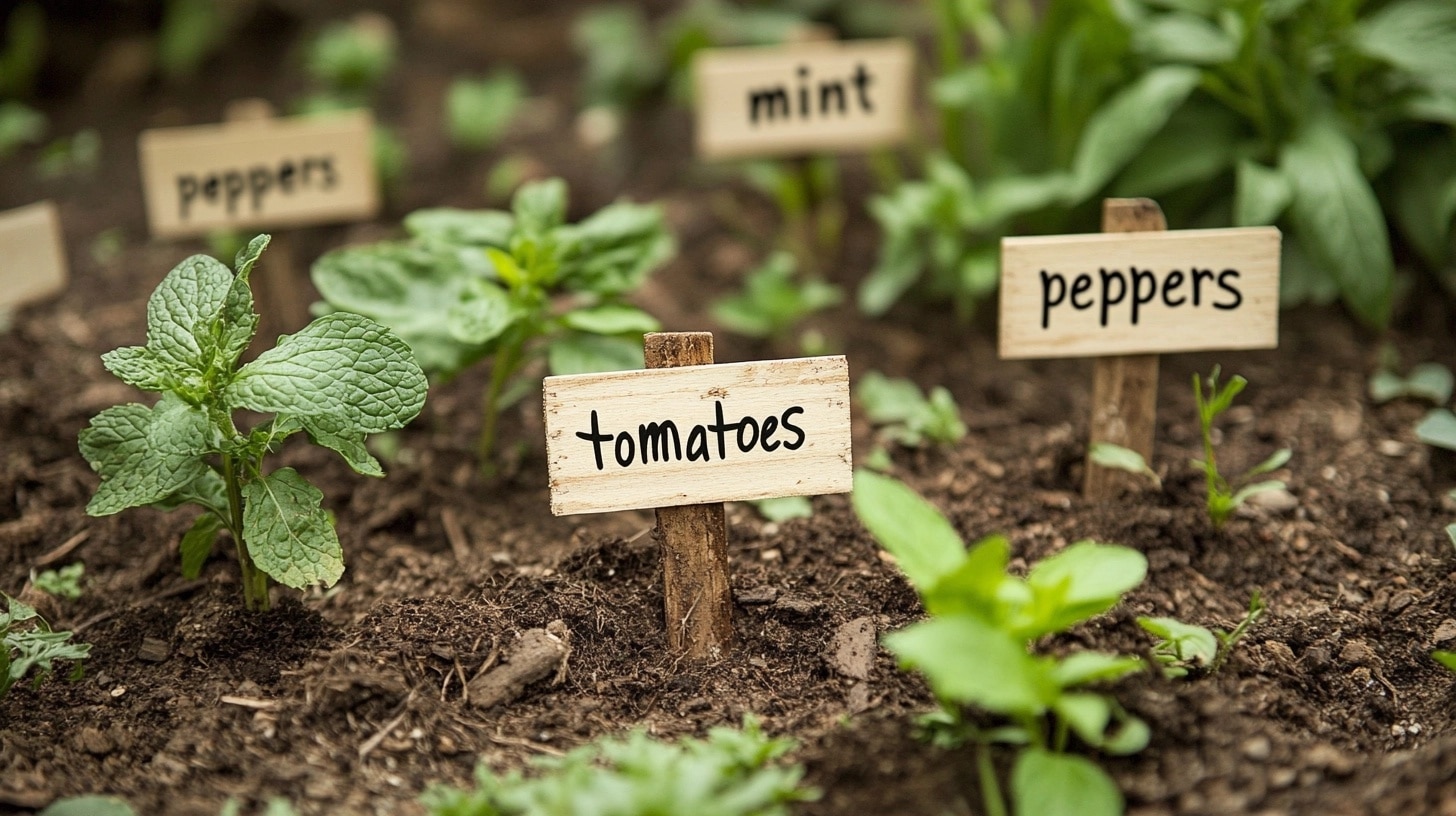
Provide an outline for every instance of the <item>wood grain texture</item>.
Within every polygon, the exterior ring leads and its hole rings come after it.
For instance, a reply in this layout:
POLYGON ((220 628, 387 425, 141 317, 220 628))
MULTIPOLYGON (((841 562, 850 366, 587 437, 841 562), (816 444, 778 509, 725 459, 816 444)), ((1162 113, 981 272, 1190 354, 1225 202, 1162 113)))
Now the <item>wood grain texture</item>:
POLYGON ((240 123, 146 130, 138 140, 142 181, 150 229, 155 237, 170 238, 200 235, 219 228, 283 227, 374 218, 380 205, 373 159, 373 119, 367 111, 350 111, 332 115, 257 120, 240 123), (209 177, 218 179, 215 195, 209 200, 204 194, 185 195, 186 177, 203 187, 209 177), (305 180, 302 161, 329 159, 331 174, 314 164, 305 180), (280 168, 291 161, 296 166, 285 182, 279 175, 280 168), (243 187, 228 189, 229 181, 241 177, 243 187), (272 174, 266 190, 262 186, 263 174, 272 174), (253 184, 255 170, 259 185, 253 184))
MULTIPOLYGON (((1095 358, 1093 365, 1092 412, 1090 424, 1090 444, 1111 443, 1134 450, 1151 463, 1155 437, 1159 364, 1159 355, 1145 354, 1095 358)), ((1102 225, 1105 232, 1156 232, 1166 230, 1166 222, 1159 205, 1148 199, 1108 199, 1104 201, 1102 225)), ((1088 459, 1085 466, 1084 494, 1088 499, 1101 500, 1113 497, 1130 485, 1135 477, 1124 471, 1100 467, 1088 459)))
POLYGON ((58 210, 52 201, 44 201, 0 213, 0 310, 6 310, 54 295, 64 289, 68 278, 68 270, 58 210))
POLYGON ((909 134, 913 92, 914 52, 908 40, 881 40, 848 42, 801 42, 787 46, 711 49, 700 52, 694 59, 697 152, 708 159, 793 155, 829 151, 853 151, 902 143, 909 134), (854 76, 862 65, 867 77, 862 89, 854 84, 854 76), (761 95, 757 122, 753 117, 755 95, 761 95), (781 100, 775 94, 776 88, 784 91, 781 100))

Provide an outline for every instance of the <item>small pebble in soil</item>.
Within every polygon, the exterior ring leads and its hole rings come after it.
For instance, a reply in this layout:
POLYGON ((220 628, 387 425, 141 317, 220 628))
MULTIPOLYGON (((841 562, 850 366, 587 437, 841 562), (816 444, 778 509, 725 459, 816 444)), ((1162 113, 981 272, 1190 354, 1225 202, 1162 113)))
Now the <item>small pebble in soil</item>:
POLYGON ((1388 457, 1397 458, 1405 455, 1407 451, 1407 446, 1399 441, 1390 439, 1380 441, 1377 445, 1377 450, 1380 454, 1388 457))
POLYGON ((1456 619, 1446 618, 1437 628, 1433 636, 1433 642, 1436 644, 1444 644, 1456 638, 1456 619))
POLYGON ((762 561, 777 561, 782 555, 780 550, 776 548, 771 548, 766 550, 761 551, 759 556, 762 561))
POLYGON ((1252 761, 1261 762, 1269 758, 1272 751, 1271 743, 1267 737, 1257 736, 1244 741, 1241 747, 1241 751, 1246 758, 1252 761))

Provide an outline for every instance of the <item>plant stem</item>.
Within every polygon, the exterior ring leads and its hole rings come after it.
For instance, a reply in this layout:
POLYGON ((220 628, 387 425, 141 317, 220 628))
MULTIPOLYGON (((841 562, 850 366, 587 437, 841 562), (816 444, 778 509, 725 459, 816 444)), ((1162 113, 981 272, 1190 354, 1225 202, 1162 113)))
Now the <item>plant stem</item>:
POLYGON ((1007 811, 1005 803, 991 758, 990 746, 983 743, 977 748, 977 759, 978 773, 983 802, 987 816, 1007 816, 1007 811))
POLYGON ((243 536, 243 502, 236 461, 232 455, 223 453, 223 474, 227 489, 229 512, 228 526, 234 542, 241 572, 245 608, 252 612, 263 612, 270 608, 268 589, 268 576, 256 567, 247 551, 243 536))
MULTIPOLYGON (((962 67, 963 61, 959 19, 954 0, 935 0, 934 7, 936 22, 936 37, 939 73, 943 77, 951 75, 962 67)), ((944 108, 940 111, 941 125, 941 145, 944 152, 965 169, 971 157, 967 156, 963 112, 952 108, 944 108)))
POLYGON ((506 384, 518 366, 522 347, 522 343, 510 343, 505 345, 497 355, 492 370, 491 380, 486 393, 483 406, 482 428, 477 447, 477 452, 482 473, 487 476, 495 474, 494 459, 497 423, 499 412, 498 402, 506 384))

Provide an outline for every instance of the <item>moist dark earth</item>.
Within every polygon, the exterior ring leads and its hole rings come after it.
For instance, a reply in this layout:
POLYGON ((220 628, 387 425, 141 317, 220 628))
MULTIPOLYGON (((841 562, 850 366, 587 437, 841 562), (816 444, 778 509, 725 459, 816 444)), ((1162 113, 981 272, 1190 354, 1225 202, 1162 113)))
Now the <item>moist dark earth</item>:
MULTIPOLYGON (((681 662, 665 649, 660 565, 650 511, 558 518, 550 516, 538 399, 504 417, 505 448, 518 451, 501 477, 480 477, 472 453, 485 367, 434 389, 382 482, 355 475, 328 452, 290 445, 281 458, 324 488, 349 564, 337 588, 307 593, 275 591, 275 610, 258 616, 242 611, 236 565, 221 541, 198 581, 180 577, 176 548, 189 514, 139 510, 97 520, 83 512, 97 480, 77 451, 76 434, 99 409, 141 397, 101 368, 101 352, 143 341, 145 297, 172 265, 204 244, 147 240, 135 156, 135 134, 144 127, 217 121, 227 99, 262 95, 283 107, 304 85, 291 43, 347 7, 266 4, 202 74, 180 87, 133 76, 107 62, 107 45, 141 35, 149 20, 125 3, 108 26, 58 20, 42 105, 58 134, 98 126, 105 159, 94 177, 39 181, 31 149, 0 163, 0 209, 53 197, 60 205, 74 282, 63 296, 22 310, 0 340, 0 589, 21 593, 32 570, 84 560, 86 594, 41 605, 54 624, 95 645, 83 680, 15 688, 0 707, 0 811, 28 813, 65 794, 115 793, 146 814, 213 814, 229 795, 255 806, 276 794, 311 814, 422 813, 415 799, 429 782, 466 784, 478 758, 504 769, 636 726, 669 738, 758 715, 770 733, 792 736, 820 799, 801 814, 978 814, 972 755, 918 742, 912 720, 932 706, 925 684, 880 651, 866 680, 847 676, 831 641, 850 622, 885 633, 923 614, 914 593, 856 520, 845 495, 815 498, 813 519, 771 524, 740 504, 728 508, 737 646, 710 663, 681 662), (464 699, 466 682, 522 632, 558 619, 570 630, 567 670, 506 706, 483 712, 464 699), (121 253, 102 263, 90 251, 97 234, 116 227, 126 236, 121 253)), ((1124 544, 1148 555, 1149 578, 1113 613, 1040 645, 1051 653, 1083 647, 1145 654, 1152 644, 1133 619, 1150 613, 1230 629, 1256 590, 1270 609, 1220 673, 1181 682, 1140 674, 1116 685, 1117 699, 1152 725, 1152 745, 1135 757, 1103 758, 1135 814, 1456 814, 1456 682, 1428 653, 1456 641, 1456 566, 1444 526, 1455 518, 1456 459, 1413 438, 1424 407, 1407 401, 1373 406, 1364 384, 1388 341, 1408 364, 1430 360, 1456 367, 1451 306, 1418 281, 1387 337, 1362 331, 1337 309, 1285 312, 1278 351, 1165 356, 1155 464, 1165 484, 1098 505, 1079 496, 1091 377, 1088 361, 1001 363, 988 322, 962 323, 944 306, 909 304, 872 323, 846 306, 815 321, 857 376, 873 369, 952 389, 971 432, 951 449, 894 452, 894 472, 941 506, 968 540, 999 531, 1011 536, 1017 570, 1083 537, 1124 544), (1252 383, 1220 425, 1222 461, 1234 472, 1287 445, 1294 455, 1282 476, 1297 502, 1249 508, 1215 532, 1202 511, 1202 478, 1187 462, 1200 452, 1189 378, 1217 363, 1252 383)), ((483 184, 491 163, 508 150, 571 182, 574 218, 621 196, 663 201, 681 252, 636 298, 673 330, 716 329, 706 312, 770 247, 779 224, 766 200, 693 164, 686 112, 663 103, 639 112, 621 149, 591 152, 572 133, 579 70, 566 39, 575 4, 438 2, 386 7, 400 30, 403 58, 377 109, 410 146, 412 167, 377 223, 291 231, 302 297, 313 298, 302 269, 327 248, 396 234, 400 215, 424 205, 485 206, 483 184), (481 156, 452 152, 439 131, 441 93, 453 74, 516 65, 538 99, 501 149, 481 156)), ((852 289, 873 264, 876 234, 862 207, 870 176, 861 160, 844 162, 850 217, 838 255, 821 263, 833 281, 852 289)), ((791 356, 794 351, 717 332, 719 362, 791 356)), ((856 412, 856 456, 870 452, 873 432, 856 412)))

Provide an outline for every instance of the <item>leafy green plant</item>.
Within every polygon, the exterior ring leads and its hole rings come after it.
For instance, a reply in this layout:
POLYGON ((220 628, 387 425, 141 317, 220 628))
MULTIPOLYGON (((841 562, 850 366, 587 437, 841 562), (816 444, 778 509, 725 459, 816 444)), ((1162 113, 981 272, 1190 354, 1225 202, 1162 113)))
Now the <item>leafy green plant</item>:
POLYGON ((28 98, 34 89, 35 78, 43 62, 46 49, 46 20, 41 4, 36 2, 23 2, 13 6, 6 20, 4 45, 0 49, 0 99, 28 98))
POLYGON ((45 570, 32 576, 32 584, 34 588, 50 595, 71 600, 79 599, 83 593, 81 582, 84 572, 84 564, 79 561, 56 570, 45 570))
POLYGON ((1183 678, 1194 672, 1216 673, 1226 662, 1235 647, 1264 614, 1267 608, 1260 594, 1256 591, 1252 596, 1245 616, 1233 630, 1227 632, 1184 623, 1169 617, 1140 617, 1136 620, 1140 626, 1158 639, 1152 653, 1162 664, 1164 675, 1170 679, 1183 678))
POLYGON ((36 172, 43 179, 56 179, 68 176, 84 176, 94 174, 100 165, 102 144, 98 133, 95 129, 85 128, 68 137, 59 138, 46 145, 37 161, 36 172))
POLYGON ((534 379, 523 376, 527 365, 542 355, 553 375, 642 368, 641 333, 658 330, 658 321, 622 300, 675 251, 659 208, 619 201, 577 223, 566 224, 567 187, 559 178, 524 185, 514 196, 511 211, 436 209, 415 211, 404 220, 411 239, 347 248, 326 254, 312 266, 313 281, 329 307, 367 314, 392 328, 413 350, 421 365, 432 374, 448 378, 481 358, 492 357, 491 379, 484 399, 479 451, 482 468, 492 468, 498 413, 528 392, 534 379))
POLYGON ((1 592, 7 607, 0 615, 0 641, 4 641, 0 653, 0 698, 4 697, 13 685, 34 670, 32 685, 36 687, 55 671, 55 661, 69 661, 74 664, 70 676, 72 680, 81 678, 83 668, 80 662, 88 657, 91 645, 71 642, 74 633, 65 631, 53 631, 47 622, 30 606, 1 592))
POLYGON ((8 156, 21 146, 38 143, 43 139, 47 125, 47 119, 43 114, 19 102, 3 100, 0 104, 0 159, 8 156))
POLYGON ((1159 489, 1163 488, 1161 478, 1148 464, 1140 453, 1120 445, 1104 442, 1095 442, 1089 448, 1088 458, 1091 462, 1105 468, 1117 469, 1147 478, 1159 489))
POLYGON ((143 505, 169 510, 191 503, 204 510, 181 542, 183 573, 195 578, 221 530, 231 533, 242 574, 245 606, 251 611, 269 608, 268 578, 300 589, 315 583, 334 584, 344 571, 343 554, 332 520, 320 504, 324 495, 290 467, 265 471, 264 461, 289 435, 305 430, 315 443, 337 451, 355 472, 378 477, 384 472, 364 445, 365 436, 403 427, 422 410, 427 380, 406 344, 384 326, 362 315, 338 312, 317 319, 245 365, 237 367, 258 326, 248 275, 270 239, 260 234, 236 257, 236 274, 211 257, 196 254, 175 266, 148 300, 147 344, 110 351, 101 359, 108 370, 133 387, 163 394, 154 407, 135 402, 113 407, 97 415, 80 435, 80 450, 102 480, 86 511, 100 517, 143 505), (237 429, 233 414, 239 409, 275 415, 245 432, 237 429))
POLYGON ((1444 405, 1450 400, 1456 381, 1449 369, 1438 363, 1423 363, 1415 366, 1404 376, 1397 373, 1392 365, 1383 366, 1369 378, 1368 391, 1372 399, 1377 405, 1403 398, 1422 400, 1438 406, 1444 405))
POLYGON ((327 25, 308 46, 305 55, 305 67, 313 81, 334 94, 357 100, 363 100, 378 87, 393 69, 397 58, 397 41, 391 22, 381 15, 365 12, 348 21, 336 21, 327 25))
POLYGON ((1250 481, 1255 477, 1274 471, 1284 466, 1291 457, 1290 449, 1280 449, 1262 462, 1247 470, 1232 485, 1218 470, 1213 441, 1213 421, 1231 406, 1233 399, 1248 385, 1245 378, 1235 374, 1221 389, 1219 385, 1220 367, 1216 366, 1207 379, 1208 391, 1205 396, 1202 377, 1193 374, 1193 387, 1199 418, 1204 457, 1192 463, 1204 472, 1207 492, 1207 513, 1215 527, 1222 527, 1235 510, 1252 496, 1262 492, 1285 489, 1285 483, 1280 480, 1250 481))
POLYGON ((751 337, 783 341, 789 338, 800 323, 815 313, 834 306, 841 302, 843 295, 838 287, 813 277, 797 281, 795 257, 788 252, 777 252, 745 278, 743 291, 713 303, 712 310, 713 318, 732 331, 751 337))
POLYGON ((923 672, 942 707, 931 723, 939 725, 943 740, 962 733, 982 745, 977 757, 986 813, 1007 813, 988 749, 994 742, 1018 747, 1010 784, 1017 814, 1121 814, 1123 799, 1110 778, 1090 760, 1068 753, 1073 735, 1089 746, 1114 755, 1139 752, 1149 741, 1149 729, 1143 721, 1123 709, 1112 696, 1087 689, 1092 684, 1112 681, 1145 668, 1140 658, 1080 650, 1063 657, 1033 655, 1035 641, 1110 610, 1145 577, 1148 562, 1139 551, 1082 540, 1034 565, 1023 579, 1008 573, 1010 543, 1002 536, 987 537, 968 548, 948 520, 928 502, 897 480, 862 469, 856 472, 852 500, 861 521, 894 558, 922 599, 930 618, 885 636, 884 642, 905 667, 923 672), (1007 724, 984 729, 965 721, 967 705, 1004 718, 1007 724))
POLYGON ((710 814, 714 816, 789 816, 791 803, 815 800, 818 793, 800 786, 804 768, 773 764, 794 748, 793 740, 768 738, 753 717, 746 716, 743 729, 713 728, 705 740, 687 739, 675 744, 661 742, 638 730, 623 738, 604 739, 580 747, 559 758, 536 758, 532 776, 516 771, 499 776, 483 762, 477 766, 475 790, 461 790, 433 785, 421 799, 432 816, 653 816, 657 814, 710 814))
POLYGON ((878 372, 872 371, 862 376, 855 388, 855 396, 883 438, 907 447, 924 447, 930 445, 951 445, 965 437, 967 429, 960 415, 960 409, 949 390, 940 385, 932 388, 927 398, 915 383, 907 379, 890 378, 878 372))
POLYGON ((483 79, 456 78, 450 85, 445 96, 446 128, 453 143, 459 147, 472 150, 482 150, 492 147, 502 138, 525 97, 526 89, 523 81, 515 71, 503 70, 483 79))

